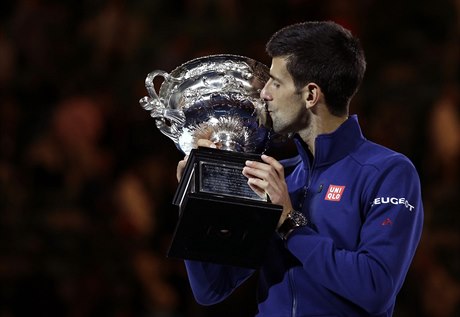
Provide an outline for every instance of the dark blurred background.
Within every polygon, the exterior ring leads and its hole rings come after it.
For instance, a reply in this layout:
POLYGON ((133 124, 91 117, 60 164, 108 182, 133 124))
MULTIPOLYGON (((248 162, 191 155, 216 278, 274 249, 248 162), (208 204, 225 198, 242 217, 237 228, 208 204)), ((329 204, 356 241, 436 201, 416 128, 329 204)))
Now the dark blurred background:
POLYGON ((268 0, 256 2, 241 0, 131 0, 19 0, 0 2, 0 317, 47 316, 179 317, 184 316, 252 316, 255 308, 254 280, 250 280, 224 303, 211 307, 200 307, 192 298, 182 261, 164 257, 178 216, 170 201, 176 188, 175 167, 181 156, 172 142, 157 130, 153 120, 137 103, 145 95, 144 80, 148 72, 157 69, 169 71, 192 58, 215 53, 241 54, 271 64, 263 49, 271 34, 286 24, 308 20, 333 20, 352 30, 361 40, 367 54, 368 69, 363 86, 353 102, 351 113, 358 113, 366 137, 407 155, 414 162, 422 179, 426 221, 422 242, 398 299, 395 316, 460 316, 460 111, 459 107, 460 41, 460 0, 349 1, 337 0, 268 0))

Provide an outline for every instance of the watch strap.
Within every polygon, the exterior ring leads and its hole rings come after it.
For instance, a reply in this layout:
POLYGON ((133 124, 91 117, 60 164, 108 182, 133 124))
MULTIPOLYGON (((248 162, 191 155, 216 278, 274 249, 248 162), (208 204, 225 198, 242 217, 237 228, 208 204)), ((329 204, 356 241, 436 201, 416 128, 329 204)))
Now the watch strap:
POLYGON ((307 218, 300 212, 295 210, 292 210, 287 216, 283 223, 278 229, 277 231, 279 235, 283 240, 287 240, 289 236, 295 229, 299 227, 305 226, 309 223, 308 222, 307 218))

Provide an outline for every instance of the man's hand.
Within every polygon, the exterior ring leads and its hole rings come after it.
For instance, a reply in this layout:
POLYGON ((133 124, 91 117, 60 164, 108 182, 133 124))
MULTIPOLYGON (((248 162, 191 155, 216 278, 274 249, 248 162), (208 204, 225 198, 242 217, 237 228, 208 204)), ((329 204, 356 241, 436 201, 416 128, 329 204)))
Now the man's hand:
POLYGON ((284 168, 277 160, 272 157, 265 155, 260 156, 264 162, 250 161, 246 161, 246 165, 243 169, 243 175, 247 177, 250 188, 261 197, 265 197, 268 195, 272 203, 283 206, 283 211, 278 224, 278 228, 283 223, 288 213, 292 210, 292 206, 284 176, 284 168))
POLYGON ((189 156, 187 154, 183 159, 178 162, 176 170, 176 177, 178 181, 179 183, 181 179, 187 162, 189 156))
MULTIPOLYGON (((177 166, 176 173, 176 177, 179 183, 182 176, 188 159, 188 155, 187 155, 180 161, 179 161, 177 166)), ((197 146, 205 147, 216 148, 217 146, 212 141, 205 139, 199 139, 197 142, 197 146)))

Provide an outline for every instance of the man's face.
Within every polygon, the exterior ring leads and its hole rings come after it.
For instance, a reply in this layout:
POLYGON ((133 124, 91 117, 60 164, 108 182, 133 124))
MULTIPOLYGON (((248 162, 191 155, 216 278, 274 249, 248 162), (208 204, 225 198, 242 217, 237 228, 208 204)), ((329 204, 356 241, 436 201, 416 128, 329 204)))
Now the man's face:
POLYGON ((284 57, 276 57, 272 59, 272 64, 270 70, 270 78, 261 92, 261 97, 266 101, 268 110, 273 122, 273 130, 277 133, 281 134, 296 133, 303 129, 307 128, 309 123, 310 115, 307 110, 305 101, 302 98, 302 93, 297 90, 293 80, 286 67, 286 61, 284 57))

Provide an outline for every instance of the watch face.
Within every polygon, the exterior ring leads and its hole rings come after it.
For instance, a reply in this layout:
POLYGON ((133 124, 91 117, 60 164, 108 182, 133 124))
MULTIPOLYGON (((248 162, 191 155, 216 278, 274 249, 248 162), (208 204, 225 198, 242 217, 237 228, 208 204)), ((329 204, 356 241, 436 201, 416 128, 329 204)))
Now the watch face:
POLYGON ((303 226, 307 225, 308 222, 306 218, 301 212, 295 211, 291 211, 291 212, 288 216, 294 221, 297 226, 303 226))
POLYGON ((308 222, 305 216, 301 213, 297 211, 291 211, 288 215, 286 219, 283 223, 278 230, 280 237, 284 240, 288 239, 287 238, 294 229, 308 224, 308 222))

